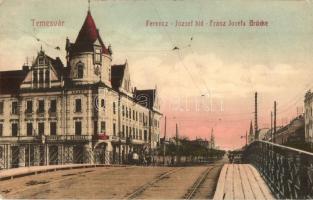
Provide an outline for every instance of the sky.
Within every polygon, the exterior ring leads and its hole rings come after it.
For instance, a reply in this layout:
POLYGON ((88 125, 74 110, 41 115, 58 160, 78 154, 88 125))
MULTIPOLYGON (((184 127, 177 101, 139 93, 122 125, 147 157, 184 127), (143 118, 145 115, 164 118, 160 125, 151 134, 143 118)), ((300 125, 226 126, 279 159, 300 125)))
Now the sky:
MULTIPOLYGON (((128 62, 130 69, 132 85, 142 89, 157 87, 162 111, 167 118, 167 132, 169 136, 175 135, 175 123, 179 125, 179 134, 191 138, 209 138, 212 128, 217 143, 221 148, 234 149, 244 145, 246 139, 241 139, 249 129, 250 122, 254 115, 254 93, 258 91, 259 128, 270 127, 270 115, 275 99, 278 104, 277 125, 285 125, 294 117, 301 113, 305 92, 313 86, 312 78, 313 39, 313 1, 292 0, 288 1, 278 0, 254 1, 192 0, 91 0, 90 10, 105 44, 113 46, 113 64, 128 62), (266 21, 269 25, 261 27, 249 26, 249 20, 258 21, 266 21), (147 26, 147 21, 168 23, 168 27, 158 26, 147 26), (187 22, 193 21, 193 26, 175 27, 176 21, 187 22), (228 26, 229 21, 246 22, 245 26, 228 26), (227 26, 210 26, 217 22, 225 22, 227 26), (195 26, 196 21, 204 21, 204 26, 195 26)), ((67 37, 74 42, 86 16, 88 8, 88 0, 0 0, 0 70, 19 70, 23 64, 36 56, 41 46, 49 56, 65 59, 65 41, 67 37), (41 27, 34 25, 32 21, 64 21, 63 26, 41 27), (60 51, 54 48, 59 45, 60 51)))

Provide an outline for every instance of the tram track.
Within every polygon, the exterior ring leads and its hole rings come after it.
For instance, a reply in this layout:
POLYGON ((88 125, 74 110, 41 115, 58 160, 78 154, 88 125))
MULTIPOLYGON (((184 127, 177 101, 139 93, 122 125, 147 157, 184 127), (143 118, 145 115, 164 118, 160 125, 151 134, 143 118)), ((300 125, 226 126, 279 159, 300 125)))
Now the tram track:
POLYGON ((185 168, 186 167, 178 167, 180 168, 175 168, 167 171, 164 173, 163 173, 152 180, 136 189, 135 191, 127 196, 126 197, 125 199, 134 199, 138 197, 140 195, 146 190, 151 187, 158 182, 166 178, 170 175, 179 171, 185 168))
MULTIPOLYGON (((26 187, 23 187, 23 188, 12 191, 8 191, 9 194, 11 195, 15 195, 21 192, 26 192, 24 191, 32 190, 35 188, 43 187, 67 180, 76 178, 78 176, 83 175, 88 173, 89 174, 95 173, 98 171, 94 170, 86 170, 82 171, 73 173, 69 173, 61 175, 55 179, 46 181, 46 180, 37 181, 32 179, 30 181, 25 184, 30 186, 26 187), (30 183, 35 183, 35 182, 38 183, 33 185, 30 183)), ((107 169, 109 170, 102 173, 111 173, 122 169, 117 169, 111 168, 113 169, 107 169)), ((124 169, 128 169, 135 168, 132 166, 127 167, 121 168, 124 169)))
POLYGON ((206 168, 200 175, 196 180, 193 185, 189 188, 187 192, 182 198, 183 199, 192 199, 198 191, 199 189, 205 181, 207 178, 209 174, 214 168, 219 167, 217 166, 210 166, 206 168))

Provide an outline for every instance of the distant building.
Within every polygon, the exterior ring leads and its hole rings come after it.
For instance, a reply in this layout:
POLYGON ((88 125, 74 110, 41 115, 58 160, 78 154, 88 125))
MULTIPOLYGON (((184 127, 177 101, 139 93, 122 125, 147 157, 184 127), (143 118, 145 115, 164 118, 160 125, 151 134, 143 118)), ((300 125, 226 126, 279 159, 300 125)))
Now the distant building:
POLYGON ((194 140, 191 140, 190 142, 191 144, 195 144, 205 147, 209 147, 210 143, 209 141, 201 139, 202 138, 198 138, 194 140))
POLYGON ((310 89, 305 95, 304 106, 305 112, 304 116, 305 120, 305 140, 308 144, 309 143, 313 144, 313 94, 310 89))
POLYGON ((274 138, 275 143, 280 144, 301 143, 305 144, 305 130, 304 126, 305 122, 303 115, 300 115, 292 120, 290 123, 282 127, 277 129, 276 134, 275 133, 273 140, 274 138))

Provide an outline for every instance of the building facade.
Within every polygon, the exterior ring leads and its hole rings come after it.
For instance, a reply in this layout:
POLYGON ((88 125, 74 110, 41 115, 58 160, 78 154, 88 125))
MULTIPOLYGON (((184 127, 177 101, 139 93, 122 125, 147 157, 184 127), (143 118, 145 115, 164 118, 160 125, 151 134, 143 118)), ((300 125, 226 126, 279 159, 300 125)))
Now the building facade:
POLYGON ((74 43, 66 39, 66 61, 64 65, 60 58, 51 58, 41 48, 31 66, 23 66, 22 70, 0 72, 0 169, 23 166, 77 163, 125 163, 130 153, 135 152, 142 155, 151 153, 156 147, 159 142, 161 113, 158 98, 157 89, 141 90, 132 87, 131 82, 128 63, 117 65, 112 64, 112 51, 110 47, 105 45, 101 38, 90 11, 88 11, 85 21, 74 43))
MULTIPOLYGON (((294 144, 299 144, 304 147, 305 139, 305 121, 303 115, 300 115, 290 121, 290 123, 284 126, 278 127, 276 132, 275 134, 273 130, 273 138, 272 142, 278 144, 290 146, 294 144)), ((271 133, 269 129, 267 136, 268 134, 267 138, 270 139, 270 135, 271 133)))
POLYGON ((313 144, 313 108, 313 93, 309 90, 305 95, 304 106, 305 112, 304 116, 305 120, 305 142, 313 144))

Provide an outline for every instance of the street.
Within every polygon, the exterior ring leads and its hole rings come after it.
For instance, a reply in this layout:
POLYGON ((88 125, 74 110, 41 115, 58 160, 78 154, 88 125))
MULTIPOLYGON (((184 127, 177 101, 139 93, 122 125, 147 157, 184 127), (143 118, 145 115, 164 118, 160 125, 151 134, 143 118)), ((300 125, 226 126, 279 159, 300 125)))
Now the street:
POLYGON ((217 163, 213 165, 207 165, 188 167, 144 167, 138 166, 118 167, 79 169, 51 172, 37 175, 27 176, 0 182, 1 196, 5 198, 51 198, 55 199, 74 198, 82 199, 111 198, 119 199, 123 198, 158 199, 199 198, 211 198, 213 197, 216 184, 222 165, 217 163))

